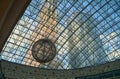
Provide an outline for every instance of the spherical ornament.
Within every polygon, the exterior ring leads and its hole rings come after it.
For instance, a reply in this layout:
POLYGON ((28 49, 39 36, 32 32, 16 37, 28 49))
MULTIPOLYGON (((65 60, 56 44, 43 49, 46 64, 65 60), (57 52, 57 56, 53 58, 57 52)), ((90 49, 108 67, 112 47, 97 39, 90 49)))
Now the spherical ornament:
POLYGON ((56 48, 54 44, 53 42, 52 44, 52 41, 48 39, 41 39, 37 41, 36 41, 33 46, 32 49, 32 54, 33 56, 36 60, 37 61, 41 63, 45 63, 50 61, 53 60, 56 54, 56 48))

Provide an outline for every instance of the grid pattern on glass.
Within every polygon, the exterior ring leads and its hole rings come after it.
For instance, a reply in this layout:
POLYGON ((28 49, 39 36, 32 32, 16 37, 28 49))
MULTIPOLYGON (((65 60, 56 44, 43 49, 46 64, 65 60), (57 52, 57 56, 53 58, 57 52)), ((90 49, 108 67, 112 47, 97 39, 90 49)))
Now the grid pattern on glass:
POLYGON ((38 67, 42 68, 55 69, 71 69, 78 68, 100 64, 107 62, 113 61, 117 59, 120 59, 120 4, 120 0, 32 0, 21 18, 16 25, 11 34, 6 42, 2 51, 2 59, 12 62, 38 67), (56 46, 57 50, 57 54, 55 58, 51 61, 47 63, 42 64, 35 61, 35 60, 32 56, 31 51, 32 45, 38 40, 42 38, 48 38, 52 40, 52 41, 56 46))

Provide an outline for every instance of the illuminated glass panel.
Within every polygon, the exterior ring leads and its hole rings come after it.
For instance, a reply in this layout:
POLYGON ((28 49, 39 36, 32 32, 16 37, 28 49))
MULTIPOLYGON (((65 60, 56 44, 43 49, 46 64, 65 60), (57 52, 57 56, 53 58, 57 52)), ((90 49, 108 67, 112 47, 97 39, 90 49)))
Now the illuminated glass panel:
POLYGON ((120 0, 32 0, 21 18, 17 23, 11 34, 6 42, 2 51, 2 59, 12 62, 38 67, 42 68, 55 69, 71 69, 102 64, 106 62, 114 61, 118 59, 120 59, 120 4, 120 0), (47 63, 41 64, 43 63, 36 62, 36 61, 32 56, 31 51, 32 45, 38 40, 42 38, 48 38, 52 40, 52 41, 55 45, 57 49, 57 54, 53 60, 47 63))

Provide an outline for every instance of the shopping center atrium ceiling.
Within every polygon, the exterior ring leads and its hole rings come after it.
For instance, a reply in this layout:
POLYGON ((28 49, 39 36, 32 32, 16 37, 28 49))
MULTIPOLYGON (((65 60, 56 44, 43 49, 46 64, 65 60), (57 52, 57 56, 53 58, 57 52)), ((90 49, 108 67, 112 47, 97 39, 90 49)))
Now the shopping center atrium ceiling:
POLYGON ((81 68, 83 67, 96 65, 105 63, 106 62, 114 61, 118 59, 120 59, 120 0, 32 0, 31 2, 25 11, 22 17, 20 18, 5 44, 2 50, 2 59, 12 62, 31 66, 43 68, 54 69, 70 69, 81 68), (55 44, 57 53, 53 60, 47 63, 40 63, 35 60, 32 55, 32 47, 34 43, 38 40, 43 38, 48 39, 49 39, 55 44))

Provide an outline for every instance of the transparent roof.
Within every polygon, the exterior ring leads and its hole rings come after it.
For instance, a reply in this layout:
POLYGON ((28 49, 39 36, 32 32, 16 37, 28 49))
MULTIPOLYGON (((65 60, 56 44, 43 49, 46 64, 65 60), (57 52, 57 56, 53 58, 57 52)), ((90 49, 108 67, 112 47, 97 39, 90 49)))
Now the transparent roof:
POLYGON ((12 62, 23 64, 36 67, 52 69, 72 69, 95 65, 116 60, 116 59, 120 59, 120 0, 32 0, 21 18, 17 23, 11 34, 6 42, 2 51, 2 59, 12 62), (48 38, 52 40, 55 45, 57 49, 57 54, 53 60, 47 63, 40 63, 35 60, 32 55, 31 50, 31 49, 33 45, 37 40, 44 38, 48 38))

